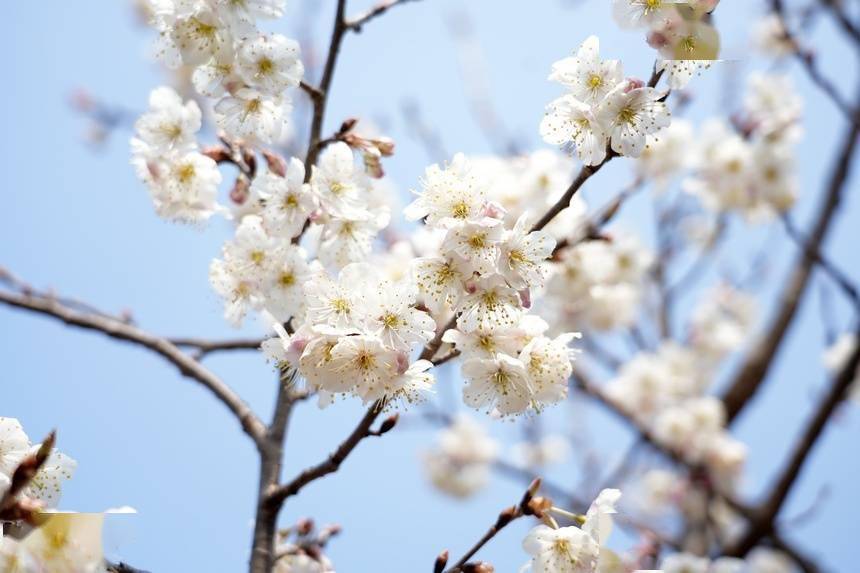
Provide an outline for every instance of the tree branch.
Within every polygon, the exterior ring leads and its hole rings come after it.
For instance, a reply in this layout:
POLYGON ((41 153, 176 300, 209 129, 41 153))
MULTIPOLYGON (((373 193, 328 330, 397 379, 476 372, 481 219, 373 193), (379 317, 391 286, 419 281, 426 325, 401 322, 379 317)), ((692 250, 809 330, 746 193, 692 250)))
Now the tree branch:
POLYGON ((420 0, 387 0, 380 3, 363 14, 353 19, 346 22, 346 28, 357 33, 362 32, 362 27, 370 21, 382 15, 392 8, 399 5, 405 4, 409 2, 415 2, 420 0))
POLYGON ((821 401, 815 413, 808 423, 799 440, 794 446, 788 462, 776 481, 767 498, 753 513, 749 529, 741 540, 730 549, 729 554, 742 557, 765 536, 773 530, 777 516, 798 478, 814 446, 821 436, 829 420, 846 395, 849 388, 855 379, 860 359, 860 345, 858 345, 834 380, 828 392, 821 401))
POLYGON ((840 151, 807 243, 807 248, 798 256, 786 285, 779 298, 777 313, 763 336, 754 344, 722 397, 726 408, 728 423, 733 421, 753 396, 764 381, 775 357, 796 314, 808 285, 816 260, 813 254, 820 251, 842 200, 842 194, 851 173, 853 156, 860 136, 860 113, 856 112, 840 146, 840 151))
POLYGON ((48 297, 33 295, 9 293, 0 291, 0 303, 52 317, 72 326, 100 332, 112 338, 133 343, 155 352, 177 367, 181 374, 196 381, 208 390, 234 414, 239 421, 244 431, 259 447, 262 443, 265 433, 265 427, 244 401, 218 377, 165 338, 158 337, 117 319, 105 316, 88 314, 71 309, 48 297))

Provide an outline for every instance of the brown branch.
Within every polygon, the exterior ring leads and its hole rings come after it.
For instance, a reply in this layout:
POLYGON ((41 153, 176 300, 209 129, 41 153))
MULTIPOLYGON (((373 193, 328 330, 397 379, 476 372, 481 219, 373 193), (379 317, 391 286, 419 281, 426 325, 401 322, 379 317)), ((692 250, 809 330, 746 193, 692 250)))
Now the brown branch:
POLYGON ((808 285, 816 260, 812 253, 820 252, 841 202, 844 189, 851 173, 853 156, 860 136, 860 113, 856 113, 841 143, 838 157, 817 214, 805 248, 793 265, 793 269, 779 298, 777 312, 763 336, 752 345, 740 368, 722 397, 726 407, 727 420, 731 423, 754 395, 764 381, 794 319, 808 285))
POLYGON ((847 35, 853 40, 855 44, 860 44, 860 29, 848 17, 844 9, 844 3, 839 0, 820 0, 822 4, 826 6, 834 16, 840 26, 847 35))
POLYGON ((208 390, 232 412, 239 421, 244 431, 259 447, 264 437, 265 427, 244 401, 217 376, 165 338, 158 337, 117 319, 100 315, 88 314, 71 309, 61 304, 56 300, 41 296, 9 293, 0 291, 0 303, 52 317, 72 326, 100 332, 112 338, 133 343, 155 352, 177 367, 181 374, 196 381, 208 390))
POLYGON ((541 230, 555 218, 558 214, 569 206, 573 197, 590 177, 596 173, 616 155, 611 151, 602 162, 596 165, 591 166, 587 165, 583 166, 574 180, 562 196, 544 215, 531 229, 531 232, 541 230))
POLYGON ((304 487, 312 482, 338 470, 341 464, 363 439, 373 436, 381 436, 392 428, 394 424, 386 424, 387 419, 378 431, 371 430, 371 426, 382 411, 383 403, 377 402, 369 408, 357 426, 345 440, 322 462, 306 469, 289 482, 271 489, 266 496, 266 505, 275 508, 279 508, 287 498, 297 494, 304 487))
POLYGON ((495 522, 479 540, 449 569, 444 573, 462 573, 464 567, 471 558, 485 545, 491 540, 504 528, 513 521, 526 515, 534 515, 534 511, 530 507, 534 496, 540 487, 541 483, 541 479, 535 479, 524 494, 519 504, 505 509, 500 513, 495 522))
POLYGON ((239 339, 212 340, 197 338, 173 338, 168 341, 178 347, 186 347, 196 349, 195 358, 199 360, 210 353, 237 350, 258 350, 265 339, 255 338, 239 339))
POLYGON ((743 556, 765 536, 773 530, 777 516, 798 478, 814 446, 821 436, 828 422, 839 404, 844 400, 849 388, 855 379, 860 359, 860 345, 852 353, 848 360, 834 380, 828 392, 824 397, 794 447, 787 463, 777 479, 767 498, 754 512, 750 526, 743 538, 728 551, 730 555, 743 556))
POLYGON ((846 102, 833 83, 822 74, 817 65, 814 54, 807 50, 803 50, 795 35, 789 29, 784 6, 782 0, 770 0, 771 10, 780 19, 786 40, 794 47, 794 54, 806 71, 811 81, 819 87, 831 100, 838 109, 851 121, 856 123, 860 120, 850 105, 846 102))
MULTIPOLYGON (((688 462, 677 452, 666 447, 656 440, 650 431, 605 395, 597 385, 590 381, 588 376, 582 370, 574 369, 573 379, 578 389, 590 396, 628 424, 636 431, 639 438, 650 445, 680 466, 684 467, 692 473, 699 473, 703 469, 688 462)), ((791 551, 786 551, 797 563, 803 570, 809 573, 817 573, 819 569, 815 563, 799 551, 790 546, 780 535, 779 530, 775 527, 770 527, 763 537, 767 537, 772 543, 788 547, 791 551)), ((750 506, 738 500, 732 495, 717 488, 712 482, 712 494, 721 499, 751 524, 757 520, 759 515, 758 508, 750 506)))
POLYGON ((320 138, 332 80, 334 75, 337 60, 344 35, 348 28, 345 18, 346 0, 338 0, 328 53, 319 86, 316 90, 312 98, 313 106, 313 113, 305 164, 306 168, 305 181, 309 181, 312 174, 312 167, 316 162, 320 148, 320 138))
POLYGON ((819 250, 813 250, 810 243, 797 228, 788 214, 784 214, 782 218, 783 223, 787 233, 800 249, 804 250, 837 285, 856 307, 860 308, 860 292, 857 287, 845 272, 844 272, 832 261, 828 258, 819 250))
POLYGON ((409 2, 415 2, 420 0, 387 0, 380 3, 363 14, 346 22, 346 28, 357 33, 362 32, 362 27, 370 21, 382 15, 392 8, 399 5, 405 4, 409 2))

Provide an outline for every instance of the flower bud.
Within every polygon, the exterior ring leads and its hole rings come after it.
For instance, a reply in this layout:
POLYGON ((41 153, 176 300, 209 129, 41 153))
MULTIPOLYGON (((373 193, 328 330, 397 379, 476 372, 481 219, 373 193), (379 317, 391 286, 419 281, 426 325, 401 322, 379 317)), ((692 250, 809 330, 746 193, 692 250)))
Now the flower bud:
POLYGON ((449 554, 448 550, 443 550, 437 557, 434 564, 434 573, 442 573, 444 570, 449 558, 449 554))
POLYGON ((281 177, 285 176, 287 167, 286 160, 278 154, 269 150, 263 150, 262 154, 266 161, 269 171, 281 177))

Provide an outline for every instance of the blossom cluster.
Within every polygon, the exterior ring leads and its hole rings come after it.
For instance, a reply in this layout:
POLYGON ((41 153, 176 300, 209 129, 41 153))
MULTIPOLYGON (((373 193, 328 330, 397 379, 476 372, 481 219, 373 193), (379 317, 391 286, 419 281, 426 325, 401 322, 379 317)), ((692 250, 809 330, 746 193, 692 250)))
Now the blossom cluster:
POLYGON ((663 573, 793 573, 796 569, 793 563, 786 555, 779 551, 763 547, 757 547, 744 559, 729 557, 721 557, 714 560, 688 553, 677 553, 669 555, 662 560, 660 567, 663 573))
MULTIPOLYGON (((469 159, 477 176, 487 182, 488 200, 504 207, 504 224, 512 227, 524 213, 548 210, 558 202, 574 177, 575 160, 555 149, 540 149, 529 153, 508 157, 492 155, 488 156, 470 156, 469 159)), ((557 241, 565 240, 574 241, 580 239, 584 229, 587 210, 586 202, 578 195, 574 195, 568 205, 555 216, 544 229, 557 241)))
POLYGON ((326 148, 313 168, 309 183, 305 183, 305 167, 299 159, 292 158, 281 173, 270 171, 257 175, 253 181, 233 240, 225 244, 221 258, 213 260, 210 269, 210 282, 225 301, 225 317, 237 326, 249 310, 267 310, 282 323, 294 318, 296 325, 302 321, 306 305, 303 285, 323 267, 342 268, 354 262, 364 261, 370 253, 375 235, 388 224, 390 213, 385 197, 355 162, 353 151, 344 142, 337 142, 326 148), (306 230, 310 251, 296 244, 306 230))
POLYGON ((447 166, 434 165, 426 169, 419 195, 406 209, 407 218, 421 219, 442 238, 436 256, 418 258, 414 263, 413 272, 425 305, 439 314, 453 310, 456 317, 456 328, 445 331, 442 340, 454 345, 463 358, 462 372, 467 383, 463 393, 465 403, 475 408, 485 408, 502 416, 520 413, 559 401, 567 395, 567 379, 571 372, 569 343, 578 334, 566 333, 550 339, 545 334, 549 326, 539 317, 524 313, 531 303, 531 291, 543 286, 547 272, 546 260, 552 255, 556 242, 548 232, 531 229, 530 213, 521 214, 511 229, 506 228, 504 207, 488 199, 488 186, 463 155, 457 154, 447 166))
POLYGON ((637 318, 648 272, 654 262, 652 253, 630 236, 621 235, 613 239, 582 241, 562 251, 558 261, 554 262, 541 307, 545 315, 554 317, 554 328, 571 324, 598 331, 604 331, 631 325, 637 318))
POLYGON ((624 79, 622 63, 617 60, 602 60, 599 51, 599 39, 592 35, 579 48, 576 55, 554 63, 549 78, 568 89, 568 93, 550 103, 540 126, 541 136, 547 143, 564 146, 573 146, 584 165, 600 165, 606 158, 609 149, 617 154, 638 158, 645 147, 648 136, 669 125, 671 115, 664 101, 665 94, 637 79, 624 79))
POLYGON ((449 426, 439 432, 436 446, 423 454, 424 468, 432 484, 441 491, 453 496, 463 498, 471 495, 485 486, 488 482, 492 464, 497 458, 499 445, 486 431, 483 427, 470 417, 461 414, 455 417, 449 426))
POLYGON ((660 53, 656 69, 667 74, 669 87, 673 89, 683 89, 695 74, 709 67, 720 53, 720 38, 718 32, 707 20, 706 16, 716 8, 720 0, 613 0, 613 16, 620 27, 628 29, 645 29, 648 44, 660 53))
POLYGON ((720 119, 707 120, 697 132, 689 122, 677 120, 650 138, 646 149, 637 162, 637 170, 641 176, 652 179, 661 191, 676 177, 683 174, 682 189, 699 199, 708 210, 718 214, 736 212, 753 221, 765 220, 771 216, 785 213, 795 204, 799 185, 795 171, 796 158, 795 149, 801 133, 799 125, 803 104, 788 78, 781 75, 755 73, 750 75, 741 113, 731 125, 720 119))
POLYGON ((607 384, 605 394, 632 416, 651 430, 655 439, 690 462, 708 465, 716 478, 731 486, 746 460, 746 446, 726 433, 724 406, 720 400, 704 394, 712 382, 721 361, 744 343, 753 324, 753 302, 747 294, 723 286, 710 294, 693 313, 687 341, 684 345, 665 340, 655 352, 641 352, 621 367, 616 377, 607 384))
POLYGON ((185 65, 192 70, 192 83, 201 95, 217 99, 214 108, 217 124, 230 138, 270 144, 278 141, 284 133, 291 104, 285 90, 298 86, 304 73, 298 42, 278 34, 264 34, 257 29, 256 20, 283 17, 285 1, 281 0, 250 0, 239 2, 228 0, 154 0, 151 7, 152 25, 158 30, 157 55, 170 69, 185 65))
POLYGON ((334 279, 322 269, 303 285, 306 305, 304 316, 297 315, 298 328, 290 335, 274 320, 273 326, 280 336, 264 342, 263 351, 281 368, 290 367, 299 371, 310 389, 318 393, 321 405, 328 405, 336 394, 354 394, 365 402, 401 400, 411 402, 420 401, 433 385, 433 376, 427 372, 433 364, 426 360, 409 361, 412 350, 430 341, 435 331, 435 322, 427 313, 415 307, 418 291, 412 280, 392 281, 380 275, 374 267, 366 263, 353 263, 343 268, 334 279))

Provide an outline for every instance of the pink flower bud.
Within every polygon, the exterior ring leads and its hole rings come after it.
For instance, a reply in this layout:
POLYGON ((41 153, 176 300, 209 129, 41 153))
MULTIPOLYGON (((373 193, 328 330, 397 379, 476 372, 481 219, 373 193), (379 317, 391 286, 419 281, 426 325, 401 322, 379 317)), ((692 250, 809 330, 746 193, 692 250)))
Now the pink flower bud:
POLYGON ((399 376, 405 373, 409 367, 409 356, 404 352, 398 352, 396 355, 396 360, 397 372, 399 376))
POLYGON ((640 79, 636 78, 631 78, 627 80, 627 85, 625 89, 625 93, 628 93, 633 90, 644 87, 646 85, 644 81, 640 79))
POLYGON ((520 290, 519 294, 521 301, 522 306, 526 309, 531 308, 531 302, 530 291, 527 287, 526 289, 520 290))

